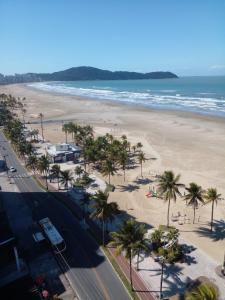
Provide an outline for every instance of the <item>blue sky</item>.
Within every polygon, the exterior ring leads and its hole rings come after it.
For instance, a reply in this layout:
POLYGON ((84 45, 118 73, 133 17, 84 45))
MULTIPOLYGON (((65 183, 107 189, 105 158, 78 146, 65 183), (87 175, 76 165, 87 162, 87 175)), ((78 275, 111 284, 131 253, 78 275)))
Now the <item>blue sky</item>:
POLYGON ((9 74, 31 72, 51 72, 65 69, 74 66, 86 65, 113 70, 125 70, 146 72, 160 70, 169 70, 181 75, 225 75, 225 0, 99 0, 0 0, 0 73, 9 74))

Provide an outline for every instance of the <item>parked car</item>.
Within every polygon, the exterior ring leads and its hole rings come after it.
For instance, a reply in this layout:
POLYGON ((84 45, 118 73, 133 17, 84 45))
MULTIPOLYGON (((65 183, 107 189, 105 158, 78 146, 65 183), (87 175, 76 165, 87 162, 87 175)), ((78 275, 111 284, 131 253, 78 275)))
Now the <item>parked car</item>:
POLYGON ((11 166, 9 170, 11 171, 9 172, 16 172, 16 169, 15 168, 11 166))

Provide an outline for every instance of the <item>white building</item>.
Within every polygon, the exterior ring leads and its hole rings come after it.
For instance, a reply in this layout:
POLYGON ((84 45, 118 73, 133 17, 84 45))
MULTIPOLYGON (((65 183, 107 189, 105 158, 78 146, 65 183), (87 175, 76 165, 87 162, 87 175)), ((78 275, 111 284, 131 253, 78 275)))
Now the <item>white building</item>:
POLYGON ((58 163, 62 162, 71 161, 80 157, 81 150, 80 147, 74 145, 63 143, 64 144, 48 145, 47 145, 46 149, 47 155, 51 162, 54 163, 58 163))

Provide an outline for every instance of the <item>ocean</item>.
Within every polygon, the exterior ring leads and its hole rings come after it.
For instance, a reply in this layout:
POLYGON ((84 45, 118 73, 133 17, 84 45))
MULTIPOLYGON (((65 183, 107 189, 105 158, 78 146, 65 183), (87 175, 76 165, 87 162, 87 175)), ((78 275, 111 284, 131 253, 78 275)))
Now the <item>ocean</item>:
POLYGON ((117 80, 105 81, 101 80, 91 81, 78 81, 44 82, 34 83, 28 84, 28 86, 45 91, 77 96, 91 99, 106 100, 139 106, 143 106, 156 109, 160 109, 184 111, 195 112, 217 116, 225 117, 225 76, 203 77, 183 77, 175 79, 145 80, 117 80))

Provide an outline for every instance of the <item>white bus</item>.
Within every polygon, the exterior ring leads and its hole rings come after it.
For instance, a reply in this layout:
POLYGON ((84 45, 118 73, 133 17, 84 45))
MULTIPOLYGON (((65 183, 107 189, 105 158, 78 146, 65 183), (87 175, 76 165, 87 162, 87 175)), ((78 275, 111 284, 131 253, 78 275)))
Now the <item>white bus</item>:
POLYGON ((49 218, 46 217, 46 218, 40 220, 39 223, 41 227, 43 230, 44 234, 50 243, 53 248, 55 253, 58 254, 66 250, 66 246, 65 242, 60 234, 55 227, 51 222, 49 218))

